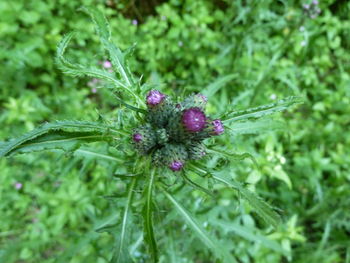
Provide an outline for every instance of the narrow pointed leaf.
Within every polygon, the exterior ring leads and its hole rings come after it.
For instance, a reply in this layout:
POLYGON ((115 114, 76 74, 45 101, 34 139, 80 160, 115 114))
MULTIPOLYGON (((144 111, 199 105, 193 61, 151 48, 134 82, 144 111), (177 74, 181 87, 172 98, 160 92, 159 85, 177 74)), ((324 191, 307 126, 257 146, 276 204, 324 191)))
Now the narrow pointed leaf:
POLYGON ((249 204, 253 207, 255 212, 267 223, 270 224, 276 228, 278 227, 281 221, 281 219, 279 215, 273 210, 271 206, 264 201, 254 193, 245 188, 239 183, 231 179, 227 179, 225 178, 221 175, 214 174, 213 177, 216 180, 223 183, 228 186, 233 188, 239 191, 239 192, 245 200, 247 200, 249 204))
POLYGON ((251 119, 255 119, 263 117, 274 113, 283 111, 298 103, 303 103, 303 101, 301 97, 293 96, 280 100, 275 103, 264 105, 258 107, 252 108, 246 110, 238 111, 230 111, 221 116, 221 120, 225 122, 233 121, 237 121, 251 119))
POLYGON ((130 235, 129 237, 130 228, 132 223, 131 214, 131 207, 133 199, 133 194, 135 189, 137 177, 134 177, 131 182, 131 184, 129 188, 126 203, 123 214, 121 225, 121 229, 119 238, 115 252, 110 262, 113 263, 129 263, 133 262, 130 255, 129 250, 129 241, 130 235))
POLYGON ((151 254, 153 261, 154 262, 158 262, 158 250, 154 234, 153 223, 152 210, 153 212, 152 194, 154 182, 155 173, 155 169, 151 169, 151 175, 150 177, 148 186, 145 193, 146 193, 146 202, 143 211, 144 222, 145 236, 144 238, 149 247, 149 250, 151 254))
POLYGON ((232 263, 237 262, 235 258, 231 255, 229 251, 225 250, 223 246, 220 246, 220 242, 213 237, 209 235, 209 234, 196 219, 194 219, 190 213, 169 193, 163 188, 161 188, 163 192, 167 198, 173 205, 178 212, 184 219, 188 225, 202 242, 211 250, 216 257, 221 259, 224 263, 232 263))
POLYGON ((16 139, 3 143, 0 149, 0 157, 8 156, 17 153, 56 149, 70 150, 74 150, 83 143, 86 143, 98 141, 108 141, 120 135, 125 135, 125 132, 117 130, 99 123, 90 122, 68 121, 60 121, 52 123, 46 123, 16 139))

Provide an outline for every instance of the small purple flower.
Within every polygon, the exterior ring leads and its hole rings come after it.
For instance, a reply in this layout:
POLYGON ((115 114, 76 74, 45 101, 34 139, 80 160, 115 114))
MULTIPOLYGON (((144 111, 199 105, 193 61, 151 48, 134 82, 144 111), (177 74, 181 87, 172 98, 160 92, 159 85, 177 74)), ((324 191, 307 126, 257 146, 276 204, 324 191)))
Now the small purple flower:
POLYGON ((19 182, 16 182, 15 184, 15 188, 18 190, 20 190, 23 186, 23 184, 19 182))
POLYGON ((178 46, 182 47, 183 46, 183 42, 181 41, 179 41, 178 44, 178 46))
POLYGON ((103 62, 103 67, 107 69, 111 68, 112 67, 112 63, 109 61, 107 60, 103 62))
POLYGON ((311 2, 315 5, 318 5, 319 3, 319 1, 318 0, 314 0, 311 2))
POLYGON ((170 169, 175 172, 178 171, 180 171, 183 167, 184 166, 183 162, 179 161, 173 161, 169 166, 170 169))
POLYGON ((137 24, 138 26, 138 21, 135 19, 133 19, 132 22, 132 24, 136 26, 137 24))
POLYGON ((182 122, 187 131, 192 132, 197 132, 201 131, 205 128, 206 124, 206 117, 204 113, 198 108, 194 107, 196 108, 191 108, 187 110, 184 111, 182 118, 182 122))
POLYGON ((143 137, 140 133, 137 133, 133 134, 133 141, 137 143, 141 141, 143 138, 143 137))
POLYGON ((96 92, 97 94, 97 89, 95 87, 91 89, 91 92, 95 94, 96 92))
POLYGON ((214 120, 213 119, 212 124, 214 127, 214 133, 215 135, 219 135, 223 133, 224 131, 224 127, 221 121, 222 120, 220 120, 216 119, 218 120, 214 120))
POLYGON ((166 16, 162 15, 161 18, 161 20, 165 21, 167 19, 166 16))
POLYGON ((147 104, 150 106, 154 106, 159 104, 163 101, 166 96, 157 90, 151 90, 148 94, 146 98, 147 104))

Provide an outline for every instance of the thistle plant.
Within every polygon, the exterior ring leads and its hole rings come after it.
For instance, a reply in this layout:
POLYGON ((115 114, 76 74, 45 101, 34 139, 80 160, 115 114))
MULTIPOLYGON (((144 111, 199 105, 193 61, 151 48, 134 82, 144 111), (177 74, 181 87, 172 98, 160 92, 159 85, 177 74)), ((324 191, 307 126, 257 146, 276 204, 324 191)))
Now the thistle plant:
POLYGON ((133 75, 128 65, 128 59, 132 53, 133 47, 123 52, 111 42, 111 32, 107 21, 101 13, 91 8, 82 8, 93 20, 102 45, 109 57, 113 71, 82 65, 69 61, 65 56, 65 51, 75 33, 68 33, 58 45, 56 61, 59 68, 65 73, 75 77, 89 77, 101 80, 110 91, 120 109, 125 109, 127 114, 122 114, 117 123, 102 118, 96 122, 86 121, 58 121, 46 123, 16 139, 9 140, 0 144, 0 157, 7 157, 17 154, 60 149, 68 153, 78 153, 104 159, 123 167, 122 172, 116 172, 115 176, 122 178, 128 185, 124 210, 120 221, 112 223, 118 226, 118 232, 114 233, 109 225, 103 223, 97 231, 108 230, 116 239, 110 262, 134 262, 134 256, 130 251, 130 233, 133 222, 131 215, 140 210, 143 221, 143 241, 148 250, 148 262, 158 262, 162 251, 158 249, 157 234, 154 230, 154 215, 157 211, 155 206, 156 196, 162 195, 203 243, 220 262, 237 262, 234 255, 225 247, 220 246, 218 241, 190 213, 177 199, 169 180, 181 186, 193 188, 212 198, 216 197, 211 187, 205 187, 191 179, 188 174, 196 175, 201 181, 211 181, 211 184, 220 184, 239 192, 242 198, 246 199, 260 218, 268 224, 277 227, 280 223, 280 215, 267 203, 233 179, 231 175, 220 172, 222 164, 210 168, 206 166, 207 160, 213 156, 241 160, 248 158, 255 160, 249 153, 234 153, 227 151, 225 146, 215 140, 220 136, 230 136, 230 127, 232 123, 244 123, 248 127, 261 117, 285 110, 302 100, 297 97, 290 97, 270 104, 239 111, 233 110, 229 106, 225 113, 218 117, 211 117, 206 111, 206 105, 211 98, 200 93, 190 94, 184 98, 173 97, 157 89, 152 89, 133 75), (115 150, 102 154, 87 145, 94 142, 104 142, 115 150), (141 201, 134 198, 137 191, 143 192, 141 201))

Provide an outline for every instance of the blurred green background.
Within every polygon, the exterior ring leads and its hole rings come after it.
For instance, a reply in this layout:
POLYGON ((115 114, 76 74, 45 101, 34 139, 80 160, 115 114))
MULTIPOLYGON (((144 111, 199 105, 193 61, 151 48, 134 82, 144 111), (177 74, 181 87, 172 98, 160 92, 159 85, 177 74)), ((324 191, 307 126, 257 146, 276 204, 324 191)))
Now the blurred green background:
MULTIPOLYGON (((102 52, 92 24, 87 16, 77 9, 83 5, 91 5, 103 11, 110 21, 115 42, 123 50, 137 43, 130 66, 137 76, 169 93, 176 94, 199 92, 208 86, 215 88, 215 95, 209 98, 211 112, 222 112, 233 99, 238 109, 265 104, 290 95, 299 95, 305 98, 304 104, 282 115, 286 128, 281 131, 270 131, 265 125, 254 134, 237 134, 231 137, 230 148, 238 152, 249 152, 255 156, 262 169, 258 170, 248 161, 235 164, 235 172, 238 178, 280 210, 284 223, 276 232, 263 224, 252 215, 250 207, 224 190, 218 192, 216 201, 206 205, 197 192, 191 190, 179 198, 185 206, 214 227, 218 236, 233 248, 233 252, 241 262, 350 262, 350 134, 348 130, 350 126, 350 1, 328 0, 316 2, 258 0, 254 1, 204 0, 133 0, 91 0, 69 1, 0 0, 0 136, 1 140, 17 136, 46 121, 70 119, 97 120, 99 112, 112 119, 116 117, 115 102, 105 90, 98 88, 104 84, 90 79, 76 79, 63 75, 56 67, 54 61, 56 46, 64 34, 73 30, 79 33, 67 51, 70 58, 81 63, 102 66, 107 56, 102 52), (253 237, 225 228, 221 229, 211 221, 219 213, 228 214, 248 230, 253 237), (266 244, 266 239, 276 241, 290 254, 286 256, 279 250, 266 244)), ((114 240, 108 233, 97 234, 93 231, 99 219, 122 207, 122 203, 111 204, 101 196, 125 191, 125 183, 111 179, 108 164, 50 152, 43 152, 0 160, 0 263, 19 262, 107 262, 114 240)), ((163 254, 160 262, 212 262, 205 249, 192 238, 184 238, 186 229, 178 221, 178 231, 173 231, 169 224, 156 231, 163 254), (179 252, 175 261, 170 261, 167 256, 172 249, 179 252)), ((137 249, 135 244, 133 252, 140 262, 147 262, 144 249, 137 249)))

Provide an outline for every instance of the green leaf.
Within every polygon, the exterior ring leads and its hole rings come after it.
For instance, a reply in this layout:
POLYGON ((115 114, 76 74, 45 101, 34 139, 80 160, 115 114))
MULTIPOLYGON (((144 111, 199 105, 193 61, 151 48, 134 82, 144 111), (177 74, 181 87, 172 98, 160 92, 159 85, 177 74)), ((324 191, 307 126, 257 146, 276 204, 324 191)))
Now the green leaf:
POLYGON ((152 168, 148 186, 145 192, 146 196, 146 202, 144 207, 143 210, 144 223, 145 235, 144 239, 149 247, 152 256, 153 262, 158 262, 158 250, 154 234, 153 223, 152 212, 153 208, 152 203, 152 194, 154 182, 155 173, 156 169, 153 169, 152 168))
MULTIPOLYGON (((259 168, 258 162, 256 160, 254 156, 247 152, 239 154, 237 153, 232 153, 220 150, 216 148, 209 148, 207 149, 208 153, 210 153, 219 154, 228 158, 230 159, 228 160, 233 160, 240 161, 248 158, 249 159, 253 162, 256 167, 259 168)), ((203 172, 207 173, 206 171, 203 172)))
POLYGON ((217 80, 210 84, 201 91, 201 93, 209 98, 214 95, 217 91, 221 89, 225 84, 234 79, 237 77, 237 74, 230 74, 217 79, 217 80))
POLYGON ((233 188, 237 190, 248 203, 253 207, 255 212, 267 223, 270 224, 276 228, 277 228, 280 223, 281 223, 281 219, 279 215, 273 210, 271 206, 264 201, 254 193, 250 191, 245 188, 239 183, 231 179, 227 179, 225 178, 221 175, 214 174, 213 177, 214 179, 227 185, 228 186, 233 188))
POLYGON ((242 134, 255 134, 268 131, 279 130, 283 129, 285 126, 284 122, 277 121, 270 119, 259 119, 261 120, 252 121, 236 122, 232 123, 229 127, 227 127, 231 133, 235 135, 242 134))
POLYGON ((89 15, 93 21, 95 25, 97 33, 103 38, 107 40, 110 40, 111 36, 111 32, 109 24, 106 18, 103 13, 96 9, 97 8, 92 8, 84 6, 79 9, 81 10, 89 15))
POLYGON ((255 233, 250 229, 242 225, 236 224, 238 223, 230 222, 228 223, 222 220, 214 220, 213 224, 216 225, 220 226, 224 231, 232 231, 236 234, 249 241, 255 242, 260 244, 260 245, 282 254, 288 257, 290 253, 284 249, 283 248, 279 243, 273 240, 269 239, 262 235, 258 233, 255 233))
POLYGON ((231 255, 229 251, 225 250, 223 246, 221 246, 218 240, 208 234, 208 233, 196 219, 194 219, 188 211, 169 193, 161 186, 162 191, 178 212, 184 219, 189 226, 201 241, 215 254, 217 258, 224 260, 222 262, 233 263, 238 261, 231 255))
POLYGON ((140 105, 145 106, 144 101, 137 94, 132 91, 135 89, 135 82, 132 74, 127 64, 127 58, 129 54, 133 51, 134 45, 126 52, 122 52, 116 45, 111 42, 111 33, 110 28, 108 22, 103 13, 95 8, 83 7, 82 10, 88 14, 94 22, 96 30, 100 37, 101 42, 108 53, 112 64, 116 72, 118 72, 122 80, 123 87, 128 90, 128 92, 133 95, 140 105))
POLYGON ((133 177, 128 192, 128 194, 124 211, 122 219, 120 236, 117 245, 115 252, 110 262, 113 263, 129 263, 134 261, 130 258, 130 254, 128 248, 129 238, 130 226, 132 222, 131 217, 131 207, 133 199, 133 195, 136 184, 137 177, 133 177))
MULTIPOLYGON (((181 175, 184 181, 195 189, 199 190, 199 191, 203 192, 208 195, 212 197, 214 196, 212 192, 209 190, 198 184, 193 181, 187 176, 185 172, 183 173, 181 173, 181 175)), ((195 172, 195 169, 191 169, 192 172, 195 172)))
POLYGON ((120 135, 126 135, 126 133, 112 128, 99 123, 74 121, 59 121, 52 123, 46 123, 16 139, 11 140, 1 145, 0 152, 0 157, 8 156, 17 153, 31 152, 54 149, 71 150, 77 149, 82 143, 86 143, 100 141, 108 141, 120 135))
POLYGON ((264 105, 258 107, 252 108, 246 110, 238 111, 230 111, 221 116, 221 120, 225 122, 233 121, 237 121, 251 119, 255 119, 270 115, 274 113, 283 111, 298 103, 303 103, 303 101, 301 97, 293 96, 280 100, 275 103, 264 105))
POLYGON ((114 76, 107 71, 92 67, 91 68, 78 64, 69 62, 64 56, 64 53, 70 41, 75 33, 72 32, 64 36, 58 45, 56 56, 56 62, 59 68, 65 73, 70 75, 79 77, 86 76, 97 78, 104 80, 112 84, 116 89, 121 87, 132 93, 126 85, 120 81, 114 78, 114 76))

